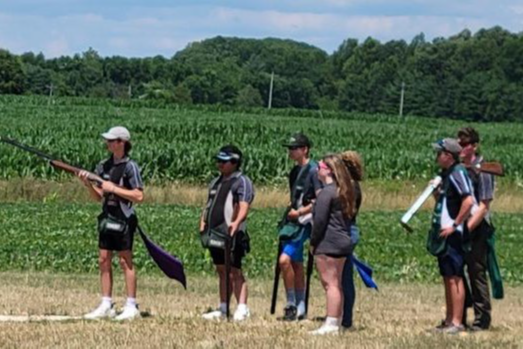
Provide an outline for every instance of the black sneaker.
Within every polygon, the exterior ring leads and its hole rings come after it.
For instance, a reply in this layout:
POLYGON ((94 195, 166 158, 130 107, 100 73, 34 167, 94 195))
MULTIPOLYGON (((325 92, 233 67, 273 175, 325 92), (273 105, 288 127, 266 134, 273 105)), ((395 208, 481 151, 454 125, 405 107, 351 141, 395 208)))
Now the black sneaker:
POLYGON ((489 328, 489 326, 487 326, 477 323, 475 323, 468 329, 472 332, 476 332, 487 331, 489 328))
POLYGON ((283 320, 286 321, 295 321, 297 318, 297 307, 293 305, 287 305, 284 309, 284 315, 283 320))

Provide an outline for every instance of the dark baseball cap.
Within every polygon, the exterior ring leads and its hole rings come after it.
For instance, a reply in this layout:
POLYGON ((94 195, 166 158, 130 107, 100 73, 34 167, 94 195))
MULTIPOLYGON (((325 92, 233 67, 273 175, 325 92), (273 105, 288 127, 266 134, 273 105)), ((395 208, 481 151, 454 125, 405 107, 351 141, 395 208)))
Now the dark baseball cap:
POLYGON ((459 155, 462 150, 462 148, 457 140, 452 138, 447 138, 439 140, 437 142, 432 144, 433 148, 437 151, 442 151, 450 153, 455 155, 459 155))
POLYGON ((309 139, 308 137, 301 133, 296 133, 290 137, 288 141, 283 144, 283 146, 288 148, 291 147, 305 147, 310 148, 312 147, 312 143, 309 139))
POLYGON ((218 153, 215 157, 215 159, 225 161, 234 161, 239 162, 242 158, 242 153, 239 148, 233 145, 226 145, 220 149, 218 153))

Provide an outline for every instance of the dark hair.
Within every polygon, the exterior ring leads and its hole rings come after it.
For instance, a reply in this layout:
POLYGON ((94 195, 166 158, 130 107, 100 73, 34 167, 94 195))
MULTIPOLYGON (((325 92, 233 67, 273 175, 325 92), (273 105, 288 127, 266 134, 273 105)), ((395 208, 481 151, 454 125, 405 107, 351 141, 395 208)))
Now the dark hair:
POLYGON ((127 156, 132 149, 132 144, 128 141, 126 141, 124 145, 124 152, 126 156, 127 156))
POLYGON ((465 128, 461 128, 458 132, 458 138, 461 137, 466 137, 470 143, 471 144, 476 144, 480 142, 480 137, 478 132, 472 127, 463 127, 465 128))

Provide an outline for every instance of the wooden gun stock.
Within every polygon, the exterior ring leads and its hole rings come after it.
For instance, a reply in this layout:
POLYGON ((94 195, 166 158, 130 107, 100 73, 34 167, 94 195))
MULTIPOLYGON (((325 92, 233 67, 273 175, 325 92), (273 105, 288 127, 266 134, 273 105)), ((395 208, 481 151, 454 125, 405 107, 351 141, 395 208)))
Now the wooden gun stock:
POLYGON ((482 172, 497 176, 504 176, 504 169, 502 164, 498 162, 484 162, 476 165, 476 169, 482 172))

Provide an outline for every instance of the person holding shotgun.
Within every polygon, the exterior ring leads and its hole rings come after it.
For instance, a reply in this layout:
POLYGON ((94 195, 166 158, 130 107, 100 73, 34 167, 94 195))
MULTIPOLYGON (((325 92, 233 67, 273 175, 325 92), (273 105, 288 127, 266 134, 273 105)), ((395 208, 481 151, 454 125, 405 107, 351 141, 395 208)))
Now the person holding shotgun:
POLYGON ((315 257, 316 264, 322 284, 326 293, 326 306, 327 314, 325 323, 318 329, 310 333, 314 335, 321 335, 338 332, 342 313, 343 295, 341 282, 346 258, 351 254, 352 246, 349 229, 356 212, 356 200, 353 182, 345 164, 338 155, 326 155, 318 165, 318 176, 324 187, 319 193, 313 207, 313 226, 311 238, 311 249, 315 257))
POLYGON ((356 222, 356 217, 359 211, 362 201, 362 194, 360 182, 363 178, 363 163, 359 154, 354 151, 344 151, 340 156, 348 171, 352 180, 351 186, 353 184, 355 199, 355 211, 350 224, 349 230, 352 247, 351 254, 346 260, 343 270, 342 283, 344 300, 343 305, 343 315, 341 324, 343 328, 348 329, 352 327, 353 323, 353 311, 356 295, 353 273, 354 267, 351 256, 354 249, 358 243, 360 238, 360 232, 356 222))
POLYGON ((462 320, 465 298, 464 269, 464 240, 467 234, 467 220, 474 205, 473 191, 470 179, 465 168, 460 163, 460 155, 462 148, 455 139, 446 138, 432 144, 437 153, 436 161, 442 171, 440 175, 442 179, 441 183, 435 192, 436 202, 432 219, 432 223, 427 242, 427 248, 431 254, 437 257, 441 276, 443 277, 446 303, 446 317, 436 329, 445 333, 454 334, 464 330, 462 320))
MULTIPOLYGON (((494 253, 494 245, 493 241, 494 229, 490 213, 490 206, 494 195, 494 179, 493 175, 476 170, 483 162, 483 158, 478 152, 480 138, 478 133, 473 127, 466 127, 459 130, 457 136, 462 150, 460 154, 461 159, 472 181, 475 199, 478 204, 478 209, 474 210, 466 225, 470 234, 471 250, 465 254, 465 261, 469 278, 472 295, 472 303, 474 311, 474 320, 471 329, 475 331, 487 330, 491 323, 491 304, 487 278, 488 258, 489 253, 494 253)), ((493 272, 489 270, 490 276, 499 275, 499 270, 493 272)), ((493 283, 494 287, 502 282, 499 276, 499 281, 493 283)))
POLYGON ((288 157, 296 163, 289 175, 290 199, 290 204, 281 223, 291 222, 294 229, 291 236, 279 236, 281 253, 279 253, 278 263, 286 291, 287 304, 284 309, 284 320, 289 321, 305 319, 306 313, 305 297, 306 291, 304 272, 304 243, 309 239, 312 225, 312 203, 321 187, 318 177, 317 162, 310 159, 310 149, 312 144, 306 135, 299 133, 292 136, 288 142, 284 144, 288 151, 288 157))
POLYGON ((132 251, 134 234, 137 227, 137 218, 133 207, 133 203, 141 203, 144 199, 142 178, 137 164, 129 158, 129 153, 132 147, 130 142, 131 136, 128 130, 124 127, 119 126, 111 128, 108 132, 102 134, 111 156, 99 164, 96 169, 96 174, 103 179, 102 184, 98 186, 89 181, 89 172, 81 170, 77 175, 86 186, 92 198, 102 203, 102 212, 98 217, 99 247, 99 263, 101 282, 102 299, 100 305, 94 310, 83 317, 87 319, 114 318, 116 320, 129 320, 140 316, 136 300, 136 273, 133 263, 133 255, 132 251), (112 300, 112 291, 113 281, 111 264, 113 251, 117 251, 120 263, 124 273, 127 295, 127 300, 122 311, 117 317, 112 300))
POLYGON ((247 303, 248 292, 247 283, 242 271, 242 260, 250 250, 249 240, 246 227, 248 213, 255 194, 251 180, 241 172, 240 168, 242 163, 242 152, 235 145, 226 145, 220 149, 215 158, 220 175, 212 181, 209 187, 208 201, 202 213, 200 223, 200 233, 203 247, 208 248, 219 276, 219 287, 220 303, 218 309, 201 315, 205 320, 220 319, 228 316, 230 296, 229 291, 232 287, 238 305, 233 317, 234 321, 243 321, 250 317, 250 312, 247 303))

